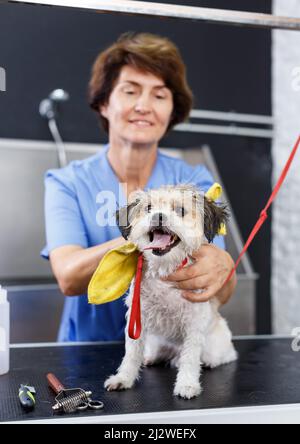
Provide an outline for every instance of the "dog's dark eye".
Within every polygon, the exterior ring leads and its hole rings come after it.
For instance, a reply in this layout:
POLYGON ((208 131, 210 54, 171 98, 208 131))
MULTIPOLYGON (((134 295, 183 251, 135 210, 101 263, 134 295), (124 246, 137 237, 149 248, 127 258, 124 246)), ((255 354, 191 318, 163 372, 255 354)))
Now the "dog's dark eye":
POLYGON ((186 213, 184 207, 178 206, 174 208, 174 210, 178 216, 183 217, 184 217, 184 216, 186 213))
POLYGON ((146 211, 149 212, 150 212, 152 208, 151 204, 148 204, 146 207, 146 211))

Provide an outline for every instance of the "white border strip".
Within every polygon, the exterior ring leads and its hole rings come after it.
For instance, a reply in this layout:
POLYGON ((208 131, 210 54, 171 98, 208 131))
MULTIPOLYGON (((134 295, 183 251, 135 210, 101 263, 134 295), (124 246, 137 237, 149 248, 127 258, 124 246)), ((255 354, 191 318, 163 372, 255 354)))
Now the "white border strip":
POLYGON ((274 405, 231 408, 192 410, 159 412, 116 415, 104 415, 64 418, 58 418, 54 417, 47 419, 39 420, 13 421, 17 424, 179 424, 261 424, 300 424, 300 404, 288 404, 284 405, 274 405))
POLYGON ((5 285, 3 286, 6 290, 10 292, 19 293, 31 291, 35 291, 54 290, 58 290, 59 288, 57 284, 53 283, 49 283, 47 284, 33 284, 13 285, 5 285))
POLYGON ((274 136, 274 132, 273 130, 245 127, 238 127, 233 124, 225 126, 226 125, 195 124, 197 123, 183 123, 176 126, 176 131, 193 132, 197 133, 216 134, 220 134, 232 136, 239 136, 261 138, 267 138, 272 139, 274 136))
POLYGON ((31 343, 24 343, 12 344, 11 343, 10 348, 14 349, 27 348, 35 348, 54 347, 58 347, 79 346, 104 345, 117 344, 124 344, 124 342, 120 341, 96 341, 94 342, 88 341, 84 342, 53 342, 31 343))
MULTIPOLYGON (((106 341, 108 342, 100 341, 101 342, 97 341, 93 342, 55 342, 33 343, 25 343, 11 344, 9 348, 34 348, 51 347, 76 346, 97 345, 120 344, 124 343, 121 341, 106 341)), ((234 336, 232 340, 262 340, 283 339, 292 339, 295 337, 288 335, 243 335, 239 336, 234 336)))
MULTIPOLYGON (((7 150, 16 149, 32 150, 43 151, 52 151, 56 153, 57 149, 55 143, 51 141, 32 140, 20 139, 10 139, 0 138, 0 150, 3 149, 7 150)), ((105 144, 78 143, 69 143, 65 143, 66 152, 84 152, 93 154, 104 148, 105 144)))
POLYGON ((233 340, 263 340, 282 339, 294 339, 294 337, 289 335, 271 334, 269 334, 264 335, 247 335, 233 336, 233 340))
POLYGON ((219 111, 201 110, 193 109, 190 114, 190 118, 195 118, 211 120, 217 120, 235 122, 251 123, 255 124, 264 125, 274 125, 274 118, 271 116, 265 115, 247 114, 235 112, 225 112, 219 111))
MULTIPOLYGON (((0 150, 23 150, 50 151, 57 152, 56 146, 54 142, 35 140, 17 139, 10 139, 0 138, 0 150)), ((67 153, 70 152, 78 153, 95 154, 99 152, 105 148, 108 144, 80 143, 76 143, 64 142, 65 147, 67 153)), ((185 150, 185 148, 163 147, 158 147, 160 152, 167 154, 176 158, 182 158, 181 152, 185 150)))
POLYGON ((225 10, 210 8, 195 7, 180 5, 127 0, 38 0, 10 0, 10 3, 15 3, 57 6, 77 8, 105 12, 109 12, 162 17, 197 20, 215 23, 233 25, 252 26, 262 28, 272 28, 292 30, 300 30, 300 18, 280 17, 268 14, 229 10, 225 10))

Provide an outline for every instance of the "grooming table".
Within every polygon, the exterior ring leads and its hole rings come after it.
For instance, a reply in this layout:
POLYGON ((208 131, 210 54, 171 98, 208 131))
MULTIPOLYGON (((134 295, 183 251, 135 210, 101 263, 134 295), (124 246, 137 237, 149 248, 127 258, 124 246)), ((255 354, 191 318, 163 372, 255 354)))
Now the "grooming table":
POLYGON ((187 400, 174 397, 172 393, 177 370, 162 366, 143 368, 141 380, 131 390, 119 392, 106 392, 103 387, 103 383, 107 376, 114 373, 121 361, 124 351, 124 343, 54 344, 39 344, 17 345, 11 347, 11 368, 9 373, 0 377, 0 422, 42 422, 53 423, 57 422, 76 423, 142 423, 146 424, 173 423, 182 424, 186 423, 269 422, 300 422, 300 352, 294 352, 291 347, 292 338, 269 337, 238 338, 234 341, 239 354, 239 361, 212 370, 204 368, 202 377, 203 393, 197 399, 187 400), (90 410, 83 413, 54 415, 51 409, 55 396, 47 384, 45 375, 49 372, 53 372, 67 388, 80 387, 93 392, 93 398, 104 401, 104 409, 99 412, 90 410), (36 409, 29 413, 23 411, 18 399, 18 388, 21 383, 32 385, 36 388, 36 409))

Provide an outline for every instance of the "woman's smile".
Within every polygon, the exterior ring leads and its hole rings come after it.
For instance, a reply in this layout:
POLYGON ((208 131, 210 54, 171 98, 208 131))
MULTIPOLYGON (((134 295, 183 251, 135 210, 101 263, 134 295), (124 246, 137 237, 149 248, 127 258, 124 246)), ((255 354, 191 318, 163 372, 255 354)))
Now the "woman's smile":
POLYGON ((138 127, 145 128, 153 126, 153 123, 150 122, 145 120, 133 120, 135 121, 130 121, 131 124, 133 124, 138 127))

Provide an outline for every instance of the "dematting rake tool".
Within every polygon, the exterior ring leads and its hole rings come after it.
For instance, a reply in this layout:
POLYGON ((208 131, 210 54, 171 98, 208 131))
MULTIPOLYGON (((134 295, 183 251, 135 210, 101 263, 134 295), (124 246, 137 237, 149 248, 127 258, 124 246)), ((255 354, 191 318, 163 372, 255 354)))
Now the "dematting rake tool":
POLYGON ((103 402, 96 400, 91 399, 92 392, 83 390, 82 388, 78 388, 66 389, 53 373, 48 373, 47 378, 48 384, 57 395, 55 399, 56 403, 52 408, 54 412, 58 413, 61 412, 68 413, 81 412, 87 410, 87 409, 98 410, 102 409, 104 406, 103 402))

